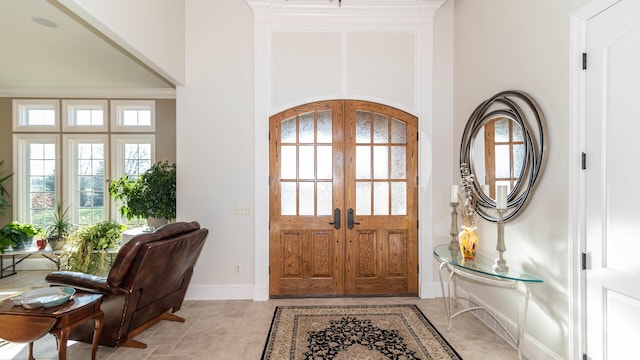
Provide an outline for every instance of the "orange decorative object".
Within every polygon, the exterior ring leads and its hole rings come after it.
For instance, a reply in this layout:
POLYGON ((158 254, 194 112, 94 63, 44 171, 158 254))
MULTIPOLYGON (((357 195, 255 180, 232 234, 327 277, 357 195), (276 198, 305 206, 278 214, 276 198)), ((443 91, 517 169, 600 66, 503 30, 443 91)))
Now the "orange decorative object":
POLYGON ((476 254, 478 243, 479 238, 475 227, 470 227, 462 226, 462 230, 458 235, 461 254, 463 255, 464 259, 470 260, 474 260, 476 254))

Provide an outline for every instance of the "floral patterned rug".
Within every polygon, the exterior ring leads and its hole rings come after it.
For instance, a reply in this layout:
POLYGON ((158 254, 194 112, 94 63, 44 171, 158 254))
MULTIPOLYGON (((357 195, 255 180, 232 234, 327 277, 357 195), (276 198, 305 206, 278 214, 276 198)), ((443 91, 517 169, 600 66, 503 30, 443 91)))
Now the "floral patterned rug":
POLYGON ((347 306, 278 306, 275 311, 269 335, 263 353, 262 359, 282 360, 286 359, 325 360, 360 359, 364 360, 391 359, 462 359, 415 305, 349 305, 347 306))

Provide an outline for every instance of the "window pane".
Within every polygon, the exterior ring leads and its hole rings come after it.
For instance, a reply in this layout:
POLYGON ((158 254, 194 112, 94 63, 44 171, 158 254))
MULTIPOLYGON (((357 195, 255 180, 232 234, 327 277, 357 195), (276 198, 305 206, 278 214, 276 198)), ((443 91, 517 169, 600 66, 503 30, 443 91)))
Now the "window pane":
POLYGON ((374 185, 374 215, 389 215, 389 184, 386 182, 375 182, 374 185))
POLYGON ((332 182, 317 182, 317 215, 320 216, 332 215, 332 182))
POLYGON ((281 182, 281 215, 296 215, 297 191, 295 182, 281 182))
POLYGON ((371 215, 371 182, 356 182, 356 207, 355 211, 357 215, 371 215))
POLYGON ((509 128, 509 124, 511 120, 506 118, 502 118, 500 119, 495 121, 495 142, 509 142, 510 140, 509 128))
POLYGON ((391 162, 392 160, 391 169, 391 179, 406 179, 406 146, 391 146, 391 162))
POLYGON ((371 179, 371 146, 356 146, 356 179, 371 179))
POLYGON ((406 183, 402 182, 392 182, 391 185, 391 215, 407 215, 406 198, 407 197, 406 190, 406 183))
POLYGON ((138 125, 141 126, 147 126, 151 125, 151 111, 149 110, 139 110, 138 113, 138 125))
POLYGON ((55 125, 55 110, 51 109, 28 109, 27 112, 27 124, 30 125, 39 126, 44 125, 51 126, 55 125))
POLYGON ((388 143, 388 117, 385 115, 374 113, 374 143, 388 143))
POLYGON ((296 143, 296 118, 292 117, 281 122, 281 143, 296 143))
POLYGON ((513 123, 513 141, 516 142, 522 142, 524 141, 522 129, 520 125, 518 123, 514 122, 513 123))
POLYGON ((510 178, 510 166, 509 145, 496 145, 495 148, 496 152, 495 167, 496 167, 495 172, 497 178, 510 178))
POLYGON ((56 164, 55 157, 55 144, 31 143, 29 146, 29 153, 24 155, 28 157, 28 184, 29 188, 27 189, 28 203, 23 205, 28 207, 28 222, 42 226, 46 225, 48 220, 55 205, 55 168, 56 164))
POLYGON ((524 144, 515 144, 513 146, 514 168, 514 177, 519 178, 522 171, 522 169, 524 161, 525 151, 524 144))
POLYGON ((299 143, 314 143, 315 138, 314 133, 315 133, 314 124, 314 113, 313 112, 309 113, 303 114, 299 116, 299 128, 300 126, 299 135, 299 143))
POLYGON ((332 146, 317 146, 317 179, 332 179, 332 172, 333 168, 332 159, 332 146))
POLYGON ((373 150, 374 150, 374 159, 373 163, 374 171, 374 179, 388 179, 389 174, 388 169, 388 146, 375 146, 373 150))
POLYGON ((356 113, 356 143, 371 143, 371 116, 369 112, 358 110, 356 113))
POLYGON ((300 196, 299 197, 299 215, 314 215, 315 200, 315 191, 314 193, 315 183, 313 182, 300 182, 299 185, 300 196))
POLYGON ((280 162, 281 170, 281 179, 297 179, 297 163, 296 146, 281 146, 281 164, 280 162))
POLYGON ((402 121, 396 119, 392 119, 391 130, 392 134, 391 135, 391 142, 397 144, 405 144, 407 139, 406 128, 406 124, 402 121))
POLYGON ((299 146, 299 175, 301 179, 315 179, 315 156, 314 152, 315 148, 314 146, 299 146))
POLYGON ((105 181, 104 174, 104 144, 100 143, 78 143, 77 150, 78 157, 77 162, 77 177, 78 185, 77 192, 79 220, 79 225, 92 224, 101 221, 105 219, 104 204, 105 192, 104 185, 105 181))
POLYGON ((325 111, 317 111, 317 143, 332 143, 332 114, 330 110, 325 111))

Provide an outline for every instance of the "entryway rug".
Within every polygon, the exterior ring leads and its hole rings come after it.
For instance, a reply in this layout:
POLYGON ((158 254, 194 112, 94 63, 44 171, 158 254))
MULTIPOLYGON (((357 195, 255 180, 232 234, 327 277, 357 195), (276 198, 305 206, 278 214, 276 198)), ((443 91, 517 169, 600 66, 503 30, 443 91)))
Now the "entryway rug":
POLYGON ((263 360, 282 360, 286 359, 297 360, 338 360, 435 359, 439 360, 462 359, 440 334, 415 304, 401 305, 357 305, 335 306, 280 306, 276 307, 269 334, 262 356, 263 360))

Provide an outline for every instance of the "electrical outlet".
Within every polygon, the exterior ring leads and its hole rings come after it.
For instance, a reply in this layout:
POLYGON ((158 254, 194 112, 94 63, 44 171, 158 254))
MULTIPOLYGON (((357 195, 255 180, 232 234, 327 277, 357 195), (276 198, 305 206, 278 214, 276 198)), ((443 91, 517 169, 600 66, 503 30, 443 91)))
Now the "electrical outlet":
POLYGON ((240 273, 241 272, 241 268, 240 264, 236 264, 235 267, 235 271, 236 273, 240 273))
POLYGON ((237 205, 235 208, 235 214, 238 215, 249 215, 253 212, 252 211, 251 207, 247 206, 243 206, 237 205))

